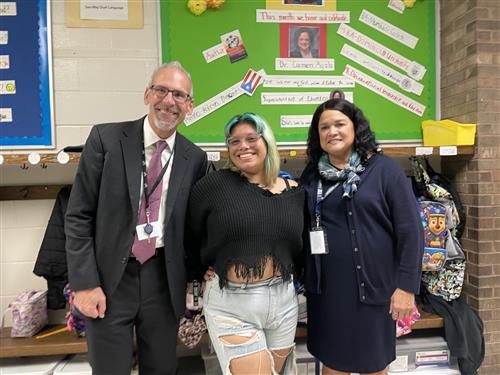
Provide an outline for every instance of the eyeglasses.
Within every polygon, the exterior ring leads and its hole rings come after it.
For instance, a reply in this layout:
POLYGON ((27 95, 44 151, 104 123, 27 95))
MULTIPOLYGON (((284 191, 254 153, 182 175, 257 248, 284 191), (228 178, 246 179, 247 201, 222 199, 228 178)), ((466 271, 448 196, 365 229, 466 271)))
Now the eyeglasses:
POLYGON ((235 137, 229 137, 226 142, 229 147, 236 147, 242 144, 243 139, 247 144, 252 145, 253 145, 262 137, 261 134, 255 133, 251 134, 249 134, 243 138, 235 137))
POLYGON ((149 88, 151 89, 158 98, 163 99, 170 93, 172 93, 172 97, 176 102, 180 103, 184 103, 192 98, 191 97, 190 95, 182 91, 178 90, 172 90, 162 86, 151 85, 149 88))

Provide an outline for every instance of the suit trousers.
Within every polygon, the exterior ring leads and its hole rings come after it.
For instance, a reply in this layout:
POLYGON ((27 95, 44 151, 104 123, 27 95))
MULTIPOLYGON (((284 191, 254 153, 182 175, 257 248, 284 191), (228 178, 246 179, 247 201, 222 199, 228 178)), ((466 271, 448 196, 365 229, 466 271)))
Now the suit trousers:
POLYGON ((163 249, 158 254, 141 265, 135 258, 130 258, 118 287, 112 295, 106 297, 107 308, 103 319, 86 319, 86 325, 89 360, 94 374, 101 375, 129 375, 133 364, 134 338, 134 331, 137 342, 137 349, 140 375, 175 375, 177 366, 176 347, 179 320, 174 314, 170 299, 163 249))

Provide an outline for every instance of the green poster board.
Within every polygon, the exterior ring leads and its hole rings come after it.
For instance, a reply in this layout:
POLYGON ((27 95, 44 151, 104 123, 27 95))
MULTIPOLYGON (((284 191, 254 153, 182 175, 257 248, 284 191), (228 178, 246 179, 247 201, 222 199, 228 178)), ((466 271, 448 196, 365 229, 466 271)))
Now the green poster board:
MULTIPOLYGON (((341 55, 341 49, 346 44, 403 75, 407 75, 401 68, 397 67, 338 33, 339 23, 327 23, 322 38, 326 38, 325 58, 334 59, 335 67, 333 71, 279 71, 275 69, 275 59, 280 57, 280 42, 283 33, 281 23, 265 23, 256 21, 256 9, 266 9, 266 0, 229 0, 218 10, 209 9, 199 17, 191 13, 185 0, 160 1, 161 18, 162 60, 166 61, 179 60, 191 74, 194 84, 195 105, 199 105, 241 81, 249 69, 264 70, 267 75, 309 75, 342 76, 346 64, 426 107, 421 117, 358 83, 353 88, 343 88, 344 92, 353 92, 354 103, 364 111, 379 141, 399 142, 421 140, 421 121, 436 118, 437 112, 436 101, 436 4, 434 0, 417 0, 413 8, 406 8, 402 14, 387 7, 390 0, 336 0, 336 11, 349 11, 350 20, 346 25, 410 61, 414 61, 426 68, 426 74, 418 81, 423 87, 420 95, 405 91, 395 83, 377 74, 354 61, 341 55), (207 64, 202 52, 220 43, 220 36, 238 29, 249 56, 231 64, 229 56, 223 56, 207 64), (419 39, 414 48, 400 42, 359 20, 363 9, 419 39)), ((181 125, 179 131, 195 142, 202 145, 217 145, 223 142, 223 126, 233 115, 248 111, 262 115, 271 125, 279 144, 286 145, 305 144, 308 128, 280 127, 280 115, 312 115, 318 104, 286 105, 261 105, 261 93, 280 92, 327 92, 334 88, 271 88, 260 85, 252 96, 244 94, 222 106, 189 126, 181 125)), ((323 0, 325 6, 329 0, 323 0)))

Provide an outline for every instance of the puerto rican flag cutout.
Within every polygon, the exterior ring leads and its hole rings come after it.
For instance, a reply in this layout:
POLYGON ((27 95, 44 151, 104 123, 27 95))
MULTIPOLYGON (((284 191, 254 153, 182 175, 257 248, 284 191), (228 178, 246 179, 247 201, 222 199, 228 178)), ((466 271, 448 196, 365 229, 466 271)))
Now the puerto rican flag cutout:
POLYGON ((244 91, 247 95, 252 96, 256 89, 262 82, 263 75, 251 69, 249 69, 247 73, 240 86, 240 89, 244 91))

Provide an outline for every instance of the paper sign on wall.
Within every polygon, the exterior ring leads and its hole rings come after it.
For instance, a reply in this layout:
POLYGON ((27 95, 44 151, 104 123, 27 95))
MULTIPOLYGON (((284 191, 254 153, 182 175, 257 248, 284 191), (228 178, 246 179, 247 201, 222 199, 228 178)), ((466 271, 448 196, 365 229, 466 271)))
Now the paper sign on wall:
POLYGON ((319 59, 315 58, 311 59, 307 58, 276 58, 275 63, 275 69, 279 71, 288 70, 293 71, 300 70, 305 71, 331 71, 335 70, 335 66, 334 59, 319 59))
POLYGON ((244 91, 247 95, 252 96, 258 86, 262 83, 263 75, 251 69, 249 69, 249 70, 245 76, 240 86, 240 89, 244 91))
POLYGON ((397 84, 402 89, 406 91, 421 95, 424 86, 412 79, 383 64, 360 51, 346 44, 345 43, 341 50, 341 54, 371 71, 397 84))
POLYGON ((312 76, 279 75, 266 75, 263 80, 263 87, 294 88, 331 88, 350 87, 354 87, 354 81, 343 76, 312 76))
POLYGON ((375 29, 399 42, 413 49, 414 49, 418 41, 418 38, 379 17, 365 9, 361 13, 359 17, 360 21, 375 29))
POLYGON ((202 52, 205 59, 207 63, 209 63, 221 57, 226 55, 226 51, 223 44, 221 43, 220 43, 202 52))
POLYGON ((256 9, 256 22, 261 23, 316 23, 321 24, 344 23, 350 23, 350 12, 348 11, 329 12, 319 11, 295 11, 273 10, 256 9))
POLYGON ((422 79, 426 71, 425 67, 415 61, 411 61, 405 57, 397 53, 345 24, 341 24, 338 29, 337 33, 361 47, 369 51, 406 72, 411 78, 418 80, 422 79))
POLYGON ((421 117, 425 110, 425 106, 415 101, 373 78, 365 74, 349 65, 346 66, 343 74, 353 79, 358 83, 381 96, 403 108, 421 117))

